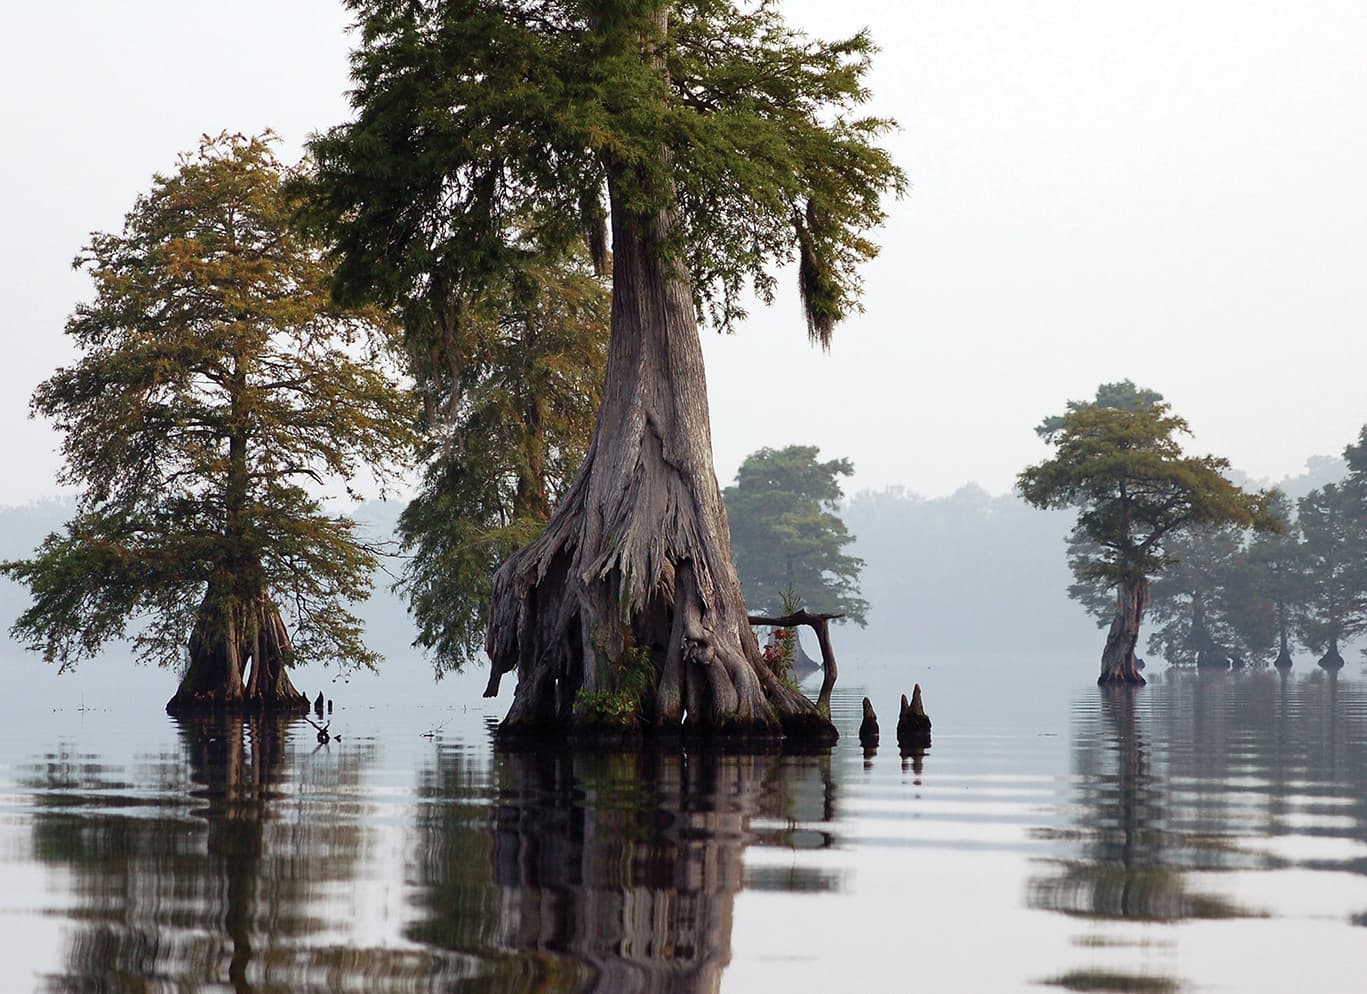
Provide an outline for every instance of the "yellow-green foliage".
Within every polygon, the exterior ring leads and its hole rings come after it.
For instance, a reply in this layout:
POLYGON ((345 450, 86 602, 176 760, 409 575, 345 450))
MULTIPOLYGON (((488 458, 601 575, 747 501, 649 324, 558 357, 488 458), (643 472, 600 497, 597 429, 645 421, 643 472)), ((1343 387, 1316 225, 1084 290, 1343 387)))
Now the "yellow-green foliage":
POLYGON ((364 468, 385 476, 413 444, 412 400, 399 388, 387 354, 390 322, 377 308, 339 308, 329 294, 334 273, 323 246, 290 226, 297 204, 285 188, 291 172, 275 160, 271 134, 208 136, 133 204, 120 233, 96 233, 75 264, 91 273, 96 294, 72 314, 65 331, 80 357, 38 386, 31 405, 64 435, 61 482, 82 488, 77 515, 63 534, 49 535, 31 559, 4 564, 7 574, 29 585, 35 601, 14 626, 14 635, 64 666, 94 652, 139 617, 138 652, 154 662, 177 664, 208 584, 224 595, 245 599, 267 592, 294 623, 295 649, 300 656, 368 666, 375 658, 360 641, 360 625, 345 604, 368 594, 376 558, 346 519, 327 512, 315 496, 317 485, 344 483, 364 468))
POLYGON ((1075 534, 1091 543, 1096 552, 1074 565, 1080 579, 1098 579, 1109 582, 1152 576, 1169 564, 1162 539, 1171 532, 1196 526, 1232 525, 1274 530, 1279 526, 1268 509, 1268 493, 1247 494, 1227 478, 1228 461, 1214 456, 1186 456, 1176 436, 1190 433, 1185 420, 1172 414, 1168 404, 1157 400, 1128 409, 1092 404, 1073 405, 1046 433, 1055 451, 1052 457, 1023 471, 1016 481, 1024 500, 1040 508, 1079 507, 1075 534))

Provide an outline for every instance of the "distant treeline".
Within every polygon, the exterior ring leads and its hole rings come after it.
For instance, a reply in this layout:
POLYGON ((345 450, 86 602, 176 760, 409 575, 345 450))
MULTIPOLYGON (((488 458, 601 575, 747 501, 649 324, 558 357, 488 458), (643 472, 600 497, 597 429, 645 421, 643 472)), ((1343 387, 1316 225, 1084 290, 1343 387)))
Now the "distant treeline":
MULTIPOLYGON (((866 562, 859 581, 862 595, 869 604, 867 628, 843 624, 837 633, 837 649, 842 658, 904 652, 923 658, 928 654, 996 654, 1012 652, 1090 657, 1097 634, 1086 612, 1066 596, 1072 579, 1063 551, 1075 516, 1068 511, 1042 513, 1028 507, 1014 495, 992 495, 972 483, 945 497, 923 498, 904 488, 860 492, 843 503, 842 516, 855 541, 851 551, 866 562)), ((402 599, 389 589, 401 565, 389 560, 370 601, 358 606, 371 645, 392 660, 412 656, 415 629, 402 599)), ((0 509, 0 558, 26 556, 46 534, 59 530, 75 511, 72 499, 54 499, 0 509)), ((1292 502, 1346 477, 1344 462, 1331 457, 1314 457, 1305 474, 1277 484, 1292 502)), ((354 513, 375 539, 392 536, 402 503, 366 502, 354 513)), ((6 628, 28 604, 27 591, 11 581, 0 579, 0 620, 6 628)), ((1166 638, 1167 624, 1155 613, 1155 640, 1166 638)), ((1292 630, 1293 651, 1301 643, 1292 630)), ((1149 652, 1162 655, 1154 643, 1149 652)))

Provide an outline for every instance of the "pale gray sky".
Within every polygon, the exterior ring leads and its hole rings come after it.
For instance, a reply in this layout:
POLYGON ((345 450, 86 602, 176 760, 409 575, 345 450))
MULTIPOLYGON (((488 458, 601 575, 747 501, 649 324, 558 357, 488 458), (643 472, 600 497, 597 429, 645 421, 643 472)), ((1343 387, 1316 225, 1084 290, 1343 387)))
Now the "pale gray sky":
MULTIPOLYGON (((875 109, 902 124, 889 144, 913 185, 879 236, 885 253, 867 272, 866 313, 839 329, 831 355, 809 350, 794 291, 728 339, 706 332, 718 473, 724 486, 748 451, 802 441, 855 461, 854 489, 899 484, 931 496, 973 480, 1002 493, 1022 466, 1044 454, 1030 427, 1069 399, 1089 396, 1099 382, 1127 377, 1162 391, 1197 432, 1194 448, 1221 453, 1258 478, 1294 474, 1310 454, 1339 452, 1367 419, 1362 382, 1367 365, 1367 127, 1367 5, 1345 0, 1149 0, 908 0, 901 2, 786 0, 792 22, 827 35, 868 26, 883 49, 871 79, 875 109)), ((60 329, 88 283, 68 265, 92 229, 116 230, 135 197, 205 131, 276 129, 292 159, 306 134, 347 114, 345 13, 331 1, 71 0, 8 9, 0 52, 5 294, 10 345, 0 369, 0 420, 9 470, 0 481, 0 504, 54 493, 56 436, 26 415, 31 388, 69 357, 60 329)))

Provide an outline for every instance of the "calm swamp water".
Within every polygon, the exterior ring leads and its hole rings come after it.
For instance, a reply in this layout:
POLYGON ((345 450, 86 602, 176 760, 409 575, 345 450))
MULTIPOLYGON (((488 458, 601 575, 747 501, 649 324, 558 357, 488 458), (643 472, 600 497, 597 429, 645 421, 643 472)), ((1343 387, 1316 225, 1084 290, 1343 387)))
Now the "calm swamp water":
POLYGON ((160 711, 173 678, 114 660, 59 679, 34 661, 8 657, 0 713, 0 992, 254 991, 259 992, 925 992, 1102 991, 1358 992, 1367 990, 1367 685, 1354 665, 1333 682, 1302 659, 1293 674, 1161 674, 1138 693, 1099 691, 1090 659, 844 659, 835 705, 843 740, 824 755, 493 752, 488 729, 507 702, 481 700, 482 671, 433 683, 419 661, 340 684, 305 672, 298 685, 334 697, 333 742, 320 746, 310 725, 260 720, 172 722, 160 711), (934 724, 934 747, 920 757, 900 757, 894 735, 897 696, 919 680, 934 724), (882 716, 883 746, 866 758, 855 735, 865 692, 882 716))

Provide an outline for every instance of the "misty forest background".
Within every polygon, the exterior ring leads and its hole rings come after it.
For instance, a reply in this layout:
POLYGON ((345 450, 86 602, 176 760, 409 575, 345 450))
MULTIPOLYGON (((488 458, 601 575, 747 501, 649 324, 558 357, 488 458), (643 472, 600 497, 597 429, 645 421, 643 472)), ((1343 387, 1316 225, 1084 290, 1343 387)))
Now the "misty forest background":
MULTIPOLYGON (((858 592, 869 605, 866 627, 842 623, 833 634, 840 658, 901 654, 918 661, 930 656, 1021 654, 1076 659, 1080 672, 1091 672, 1104 633, 1081 604, 1067 596, 1074 579, 1066 559, 1067 540, 1076 519, 1076 510, 1037 511, 1012 494, 993 495, 972 482, 946 497, 925 498, 903 486, 846 495, 838 509, 853 540, 845 551, 863 560, 858 592)), ((380 669, 413 665, 422 652, 412 646, 416 632, 404 599, 391 589, 402 563, 392 556, 376 575, 374 594, 356 610, 365 623, 367 643, 387 659, 380 669)), ((75 496, 0 508, 0 559, 28 556, 42 537, 63 527, 75 511, 75 496)), ((1320 455, 1308 458, 1302 475, 1278 481, 1253 481, 1235 471, 1230 478, 1241 485, 1277 486, 1294 506, 1300 498, 1348 475, 1342 458, 1320 455)), ((352 513, 373 540, 390 542, 405 500, 364 502, 352 513)), ((0 577, 0 618, 7 627, 29 605, 29 593, 14 581, 0 577)), ((1293 645, 1298 667, 1313 666, 1317 654, 1305 646, 1293 645)), ((1152 661, 1147 643, 1156 623, 1141 635, 1141 651, 1152 661)), ((1343 648, 1350 665, 1358 659, 1343 648)), ((838 457, 840 453, 822 452, 822 458, 838 457)), ((107 653, 121 654, 116 644, 107 653)))

